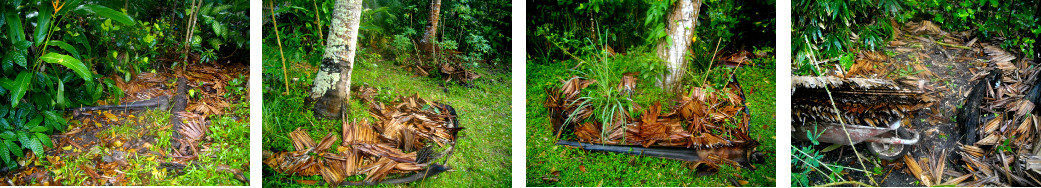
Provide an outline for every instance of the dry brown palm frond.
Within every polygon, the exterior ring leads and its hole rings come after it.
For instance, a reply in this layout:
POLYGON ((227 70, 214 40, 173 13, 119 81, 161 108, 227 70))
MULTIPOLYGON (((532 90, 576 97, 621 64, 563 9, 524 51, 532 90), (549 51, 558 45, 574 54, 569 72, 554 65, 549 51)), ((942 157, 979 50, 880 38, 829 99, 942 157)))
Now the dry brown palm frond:
POLYGON ((313 143, 315 143, 311 138, 305 131, 305 130, 299 127, 297 129, 290 133, 290 137, 292 141, 294 147, 296 151, 304 151, 309 150, 314 147, 313 143))

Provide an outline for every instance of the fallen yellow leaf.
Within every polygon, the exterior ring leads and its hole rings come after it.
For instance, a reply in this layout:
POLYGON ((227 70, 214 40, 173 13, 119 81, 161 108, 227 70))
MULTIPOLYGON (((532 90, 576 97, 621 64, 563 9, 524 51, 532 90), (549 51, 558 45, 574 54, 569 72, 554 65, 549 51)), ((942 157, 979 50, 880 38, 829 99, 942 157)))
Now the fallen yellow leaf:
POLYGON ((70 145, 68 146, 62 147, 63 150, 71 150, 74 148, 70 145))
POLYGON ((113 114, 108 111, 104 111, 103 114, 110 122, 114 122, 118 121, 118 118, 113 114))

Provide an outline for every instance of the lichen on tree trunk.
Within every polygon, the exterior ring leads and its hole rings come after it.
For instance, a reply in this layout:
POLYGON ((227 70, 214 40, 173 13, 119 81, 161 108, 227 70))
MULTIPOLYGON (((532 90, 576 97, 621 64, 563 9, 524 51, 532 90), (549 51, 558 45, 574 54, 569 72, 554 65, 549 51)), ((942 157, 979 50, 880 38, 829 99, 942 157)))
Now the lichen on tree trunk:
POLYGON ((440 0, 431 1, 430 13, 428 23, 429 23, 425 29, 424 35, 420 41, 420 49, 426 52, 430 52, 433 51, 434 47, 433 43, 436 39, 437 29, 438 25, 441 2, 440 0))
POLYGON ((658 85, 670 92, 677 91, 683 77, 686 73, 687 63, 685 59, 685 55, 691 43, 698 15, 700 8, 701 0, 677 0, 669 9, 667 20, 667 39, 659 41, 657 45, 657 55, 664 60, 668 71, 658 85))
POLYGON ((363 0, 338 0, 335 4, 327 40, 326 47, 319 70, 315 78, 308 102, 314 104, 314 112, 316 116, 337 119, 342 118, 341 112, 349 99, 349 89, 355 54, 357 49, 357 39, 363 0))

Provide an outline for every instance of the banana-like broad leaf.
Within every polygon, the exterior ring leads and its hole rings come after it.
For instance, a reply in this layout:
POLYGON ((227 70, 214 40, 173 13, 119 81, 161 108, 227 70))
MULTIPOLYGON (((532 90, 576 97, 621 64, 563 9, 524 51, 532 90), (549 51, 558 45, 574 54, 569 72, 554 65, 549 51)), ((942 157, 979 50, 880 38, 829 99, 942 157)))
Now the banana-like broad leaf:
POLYGON ((16 108, 20 102, 22 98, 28 89, 30 81, 31 74, 24 71, 19 74, 13 82, 5 84, 11 92, 10 98, 11 106, 12 108, 16 108))
POLYGON ((45 39, 49 29, 50 22, 52 18, 53 10, 55 10, 51 7, 44 6, 38 11, 37 22, 34 37, 35 44, 41 44, 45 39))
POLYGON ((74 71, 78 75, 85 80, 89 82, 89 81, 93 80, 93 74, 80 60, 70 56, 51 52, 39 58, 49 63, 54 63, 62 65, 74 71))
POLYGON ((4 140, 4 144, 6 145, 10 152, 19 158, 24 157, 24 153, 22 151, 22 147, 19 146, 12 141, 10 140, 4 140))
POLYGON ((38 140, 40 140, 44 146, 49 147, 54 147, 52 140, 46 135, 41 133, 35 133, 36 137, 37 135, 38 140))
POLYGON ((124 24, 131 25, 135 24, 134 20, 129 16, 119 11, 114 10, 104 6, 98 5, 82 5, 75 10, 78 12, 93 13, 93 14, 113 20, 124 24))
POLYGON ((52 40, 48 42, 48 45, 52 46, 56 46, 70 53, 73 57, 77 59, 81 59, 81 57, 77 49, 71 45, 63 41, 56 40, 52 40))

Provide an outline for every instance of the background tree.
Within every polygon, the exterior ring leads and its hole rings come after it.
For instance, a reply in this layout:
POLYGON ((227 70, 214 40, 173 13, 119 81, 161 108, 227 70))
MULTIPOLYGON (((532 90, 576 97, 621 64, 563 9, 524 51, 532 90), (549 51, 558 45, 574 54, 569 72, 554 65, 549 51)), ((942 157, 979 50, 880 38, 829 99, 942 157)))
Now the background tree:
POLYGON ((362 6, 362 0, 337 0, 335 6, 326 43, 325 53, 322 58, 320 69, 315 78, 308 102, 314 102, 314 112, 316 116, 338 119, 342 118, 341 113, 349 98, 350 82, 356 52, 358 48, 357 44, 362 6))
POLYGON ((659 41, 657 45, 657 56, 664 60, 668 71, 664 77, 661 84, 663 88, 670 92, 677 90, 681 80, 686 73, 687 61, 686 63, 685 55, 692 42, 695 30, 696 22, 700 8, 701 0, 677 0, 673 5, 668 12, 666 33, 667 32, 668 38, 659 41))
POLYGON ((432 0, 431 2, 429 19, 429 23, 425 29, 424 35, 420 41, 420 49, 426 52, 430 52, 434 49, 433 46, 437 33, 438 21, 440 17, 440 12, 441 0, 432 0))

